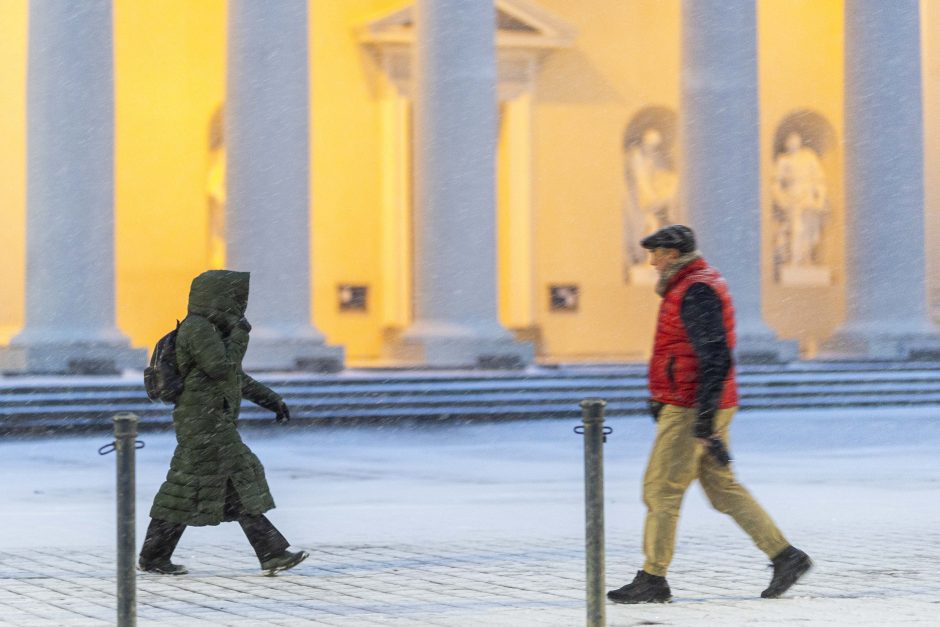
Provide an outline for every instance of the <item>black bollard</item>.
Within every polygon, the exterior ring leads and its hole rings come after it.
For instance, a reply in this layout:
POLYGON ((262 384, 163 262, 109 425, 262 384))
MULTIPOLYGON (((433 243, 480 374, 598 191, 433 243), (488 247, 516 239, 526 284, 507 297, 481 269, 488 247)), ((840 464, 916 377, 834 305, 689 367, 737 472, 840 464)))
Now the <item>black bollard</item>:
POLYGON ((604 588, 605 571, 604 504, 603 445, 610 430, 604 427, 604 411, 606 401, 598 399, 585 399, 580 404, 582 412, 584 444, 585 492, 585 511, 586 533, 585 538, 587 619, 586 623, 588 627, 603 627, 606 623, 605 594, 604 588))
POLYGON ((138 417, 130 413, 121 413, 113 417, 115 441, 114 445, 116 453, 117 505, 117 621, 118 627, 132 627, 136 625, 136 573, 135 568, 136 546, 135 521, 135 455, 138 417))

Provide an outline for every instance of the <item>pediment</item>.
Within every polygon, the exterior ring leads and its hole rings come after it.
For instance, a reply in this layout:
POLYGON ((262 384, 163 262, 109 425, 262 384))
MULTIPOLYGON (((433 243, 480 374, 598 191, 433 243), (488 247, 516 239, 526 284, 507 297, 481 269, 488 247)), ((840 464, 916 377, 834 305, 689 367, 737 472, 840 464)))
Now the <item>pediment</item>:
MULTIPOLYGON (((506 48, 554 49, 568 47, 573 43, 575 36, 575 29, 559 18, 530 0, 495 0, 497 36, 497 48, 506 48)), ((365 24, 360 31, 360 40, 365 44, 378 46, 387 45, 410 45, 414 40, 414 29, 413 6, 409 5, 365 24)))

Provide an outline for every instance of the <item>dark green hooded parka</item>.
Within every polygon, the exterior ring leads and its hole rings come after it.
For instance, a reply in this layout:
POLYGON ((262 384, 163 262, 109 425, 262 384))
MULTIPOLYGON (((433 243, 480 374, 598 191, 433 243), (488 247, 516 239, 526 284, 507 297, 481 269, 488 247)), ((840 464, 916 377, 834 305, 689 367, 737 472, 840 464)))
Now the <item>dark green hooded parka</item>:
POLYGON ((177 340, 177 362, 186 384, 172 414, 178 443, 166 479, 155 498, 150 514, 152 518, 194 526, 213 525, 237 519, 246 514, 260 514, 275 507, 260 461, 242 441, 236 427, 242 397, 274 412, 281 400, 280 395, 243 373, 241 364, 248 345, 250 326, 244 317, 248 301, 249 273, 214 269, 200 275, 192 281, 187 318, 180 325, 177 340))

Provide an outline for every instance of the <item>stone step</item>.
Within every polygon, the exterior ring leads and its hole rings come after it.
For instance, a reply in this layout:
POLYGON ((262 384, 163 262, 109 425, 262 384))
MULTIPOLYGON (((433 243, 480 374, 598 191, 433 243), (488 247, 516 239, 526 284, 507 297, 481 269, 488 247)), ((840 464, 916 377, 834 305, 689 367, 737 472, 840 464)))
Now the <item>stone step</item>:
MULTIPOLYGON (((264 375, 257 377, 283 394, 290 406, 295 423, 357 423, 390 421, 493 420, 576 418, 579 414, 578 401, 589 396, 607 399, 609 416, 645 415, 646 386, 644 365, 613 366, 571 366, 507 372, 449 371, 433 372, 358 370, 332 375, 264 375)), ((852 363, 800 363, 775 366, 743 366, 739 373, 743 409, 794 409, 940 405, 940 364, 852 363)), ((140 416, 143 430, 169 427, 171 407, 147 400, 139 377, 0 378, 0 432, 51 432, 110 429, 112 414, 129 410, 140 416)), ((247 422, 270 420, 271 413, 246 402, 241 418, 247 422)))
MULTIPOLYGON (((278 388, 292 407, 312 407, 322 409, 333 407, 368 407, 388 404, 434 406, 473 404, 498 406, 516 404, 529 405, 556 401, 566 402, 573 398, 600 397, 610 401, 641 402, 647 398, 646 385, 629 387, 613 384, 609 386, 580 386, 549 388, 520 387, 516 389, 450 390, 415 389, 390 391, 382 389, 341 393, 331 391, 278 388)), ((927 384, 908 385, 900 384, 856 384, 785 386, 742 386, 741 396, 750 404, 787 399, 818 399, 824 403, 826 397, 848 401, 862 397, 870 397, 885 401, 897 398, 931 398, 940 395, 940 381, 927 384)), ((18 409, 30 413, 57 412, 73 409, 79 411, 114 405, 131 408, 135 411, 145 411, 153 406, 140 393, 134 394, 107 392, 96 394, 83 393, 79 395, 58 392, 15 397, 0 396, 0 416, 9 411, 18 409)), ((251 408, 251 404, 246 402, 244 407, 251 408)))

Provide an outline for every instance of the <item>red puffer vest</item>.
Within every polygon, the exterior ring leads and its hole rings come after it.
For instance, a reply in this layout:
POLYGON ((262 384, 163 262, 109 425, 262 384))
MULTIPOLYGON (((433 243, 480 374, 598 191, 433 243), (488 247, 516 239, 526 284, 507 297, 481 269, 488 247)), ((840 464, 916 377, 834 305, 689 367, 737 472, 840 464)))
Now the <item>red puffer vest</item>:
MULTIPOLYGON (((689 287, 696 283, 704 283, 713 288, 722 302, 723 318, 729 348, 733 349, 735 345, 734 310, 726 282, 716 270, 699 258, 680 269, 669 281, 659 312, 656 334, 649 369, 649 387, 652 399, 664 403, 684 407, 695 407, 698 377, 698 359, 686 332, 680 316, 681 303, 689 287)), ((738 402, 734 368, 732 367, 725 381, 719 405, 722 409, 736 406, 738 402)))

